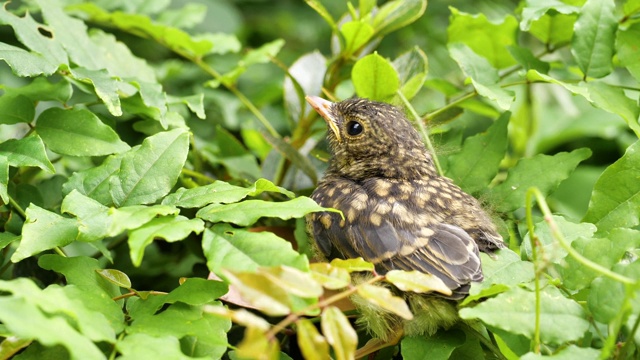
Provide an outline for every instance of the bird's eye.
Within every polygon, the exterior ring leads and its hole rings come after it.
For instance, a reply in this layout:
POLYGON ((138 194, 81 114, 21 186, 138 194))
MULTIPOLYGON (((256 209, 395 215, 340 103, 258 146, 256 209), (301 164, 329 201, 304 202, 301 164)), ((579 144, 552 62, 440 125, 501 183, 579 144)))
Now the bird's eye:
POLYGON ((351 121, 347 123, 347 133, 352 136, 355 136, 360 134, 363 132, 364 128, 359 122, 355 121, 351 121))

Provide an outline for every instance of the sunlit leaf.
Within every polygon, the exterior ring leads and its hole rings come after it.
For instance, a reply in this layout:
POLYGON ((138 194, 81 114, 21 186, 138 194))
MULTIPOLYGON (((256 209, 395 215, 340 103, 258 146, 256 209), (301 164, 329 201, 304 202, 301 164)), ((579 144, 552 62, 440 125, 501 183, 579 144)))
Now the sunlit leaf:
POLYGON ((336 258, 331 261, 330 264, 332 266, 345 269, 349 272, 370 271, 374 271, 374 265, 364 260, 364 259, 360 257, 353 259, 344 259, 336 258))
POLYGON ((337 360, 344 360, 353 359, 358 341, 356 332, 351 326, 346 316, 337 308, 333 306, 329 306, 322 311, 321 324, 322 332, 326 339, 333 349, 337 360))
POLYGON ((340 289, 348 286, 351 282, 351 278, 348 271, 344 268, 333 266, 327 263, 312 263, 310 266, 311 274, 316 281, 320 283, 324 287, 328 289, 340 289))
POLYGON ((329 358, 329 347, 327 342, 323 336, 318 331, 311 321, 303 318, 296 322, 298 339, 298 344, 303 355, 306 360, 323 360, 329 358))
POLYGON ((266 320, 242 308, 234 310, 221 306, 208 305, 204 307, 204 311, 213 314, 225 317, 231 319, 233 322, 246 327, 250 327, 265 331, 269 330, 271 326, 266 320))
POLYGON ((424 293, 436 291, 445 295, 451 295, 452 293, 450 288, 446 286, 441 279, 433 275, 424 273, 417 271, 412 271, 392 270, 387 272, 385 276, 387 281, 391 283, 399 289, 403 291, 410 291, 418 293, 424 293))
POLYGON ((407 320, 413 319, 413 315, 404 299, 392 294, 391 290, 387 288, 379 286, 367 284, 361 284, 357 286, 357 294, 366 300, 389 312, 393 313, 407 320))
POLYGON ((263 331, 259 329, 251 327, 246 328, 242 342, 238 344, 236 352, 237 356, 242 359, 276 360, 280 359, 279 343, 273 339, 268 339, 263 331))

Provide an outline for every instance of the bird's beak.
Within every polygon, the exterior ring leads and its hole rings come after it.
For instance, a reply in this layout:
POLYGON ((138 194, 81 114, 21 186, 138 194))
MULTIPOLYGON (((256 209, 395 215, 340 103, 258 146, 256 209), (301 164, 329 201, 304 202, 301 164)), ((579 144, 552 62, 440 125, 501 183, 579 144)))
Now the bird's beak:
POLYGON ((341 142, 341 138, 339 129, 336 120, 331 113, 331 108, 334 104, 334 103, 316 96, 306 96, 307 101, 324 119, 330 129, 334 134, 339 143, 341 142))

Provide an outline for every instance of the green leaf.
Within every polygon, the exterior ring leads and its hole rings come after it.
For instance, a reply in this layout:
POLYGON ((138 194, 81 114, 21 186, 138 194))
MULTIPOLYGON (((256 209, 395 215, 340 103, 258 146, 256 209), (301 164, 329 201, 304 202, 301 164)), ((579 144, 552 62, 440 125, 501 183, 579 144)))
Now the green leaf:
POLYGON ((21 95, 28 97, 34 103, 41 101, 56 101, 62 103, 66 103, 71 98, 73 91, 71 84, 67 81, 61 80, 55 83, 50 82, 48 78, 40 77, 36 77, 33 81, 26 85, 17 88, 5 87, 5 94, 14 96, 21 95))
MULTIPOLYGON (((554 236, 550 227, 546 221, 542 220, 536 223, 534 229, 537 240, 541 245, 547 260, 556 263, 561 263, 561 259, 567 256, 567 252, 560 245, 554 236)), ((589 238, 593 236, 597 229, 593 224, 585 222, 579 223, 575 223, 568 220, 561 216, 551 216, 557 228, 563 235, 566 242, 570 244, 576 239, 582 237, 589 238)), ((531 247, 530 234, 526 233, 521 246, 523 255, 528 259, 532 259, 532 252, 531 247)))
POLYGON ((16 167, 37 167, 45 171, 54 172, 53 164, 48 159, 42 139, 37 135, 32 135, 21 139, 10 139, 1 143, 0 144, 0 155, 5 156, 8 160, 9 165, 16 167))
POLYGON ((397 30, 412 23, 421 17, 425 12, 427 5, 427 0, 392 0, 381 6, 375 14, 373 21, 373 25, 378 36, 384 35, 397 30))
POLYGON ((526 70, 534 69, 539 72, 545 74, 549 72, 550 67, 549 63, 540 60, 532 53, 530 49, 522 47, 516 45, 512 45, 507 48, 509 52, 518 63, 526 70))
MULTIPOLYGON (((580 12, 580 8, 576 6, 570 5, 559 0, 546 0, 542 1, 536 0, 527 0, 524 8, 522 11, 522 19, 520 27, 524 32, 530 29, 532 22, 540 19, 551 10, 555 13, 563 14, 567 15, 572 14, 576 14, 580 12)), ((541 41, 545 42, 547 41, 543 40, 541 41)))
POLYGON ((529 188, 535 186, 545 195, 555 190, 561 181, 567 178, 570 174, 580 162, 586 159, 591 155, 591 151, 586 148, 580 148, 569 153, 563 152, 558 153, 552 156, 541 154, 535 155, 534 157, 521 159, 513 168, 509 169, 507 177, 505 181, 486 192, 490 199, 490 202, 495 205, 495 210, 501 212, 509 212, 524 206, 525 204, 525 195, 529 188), (544 177, 539 176, 544 173, 544 177))
POLYGON ((445 331, 439 331, 434 335, 426 337, 406 337, 402 339, 401 346, 401 353, 404 359, 449 359, 455 349, 463 345, 465 336, 463 331, 456 329, 445 331))
POLYGON ((305 255, 301 255, 294 250, 290 243, 270 232, 250 232, 246 230, 233 228, 228 224, 220 224, 204 231, 202 245, 209 269, 219 275, 222 268, 229 268, 240 271, 256 271, 259 266, 269 266, 286 265, 303 270, 308 269, 308 261, 305 255))
POLYGON ((164 205, 153 205, 151 206, 137 205, 118 208, 120 209, 110 209, 109 213, 110 217, 109 230, 108 235, 113 236, 117 235, 126 230, 137 229, 151 221, 158 216, 173 216, 178 215, 179 211, 178 209, 172 206, 164 205))
POLYGON ((67 218, 39 207, 32 203, 26 210, 26 219, 23 228, 21 241, 18 248, 11 258, 11 262, 18 262, 33 255, 52 248, 64 246, 74 241, 78 235, 78 225, 76 220, 67 218))
POLYGON ((304 99, 305 95, 320 95, 328 60, 318 51, 314 51, 306 54, 297 59, 288 69, 289 75, 285 78, 283 91, 285 102, 289 116, 296 121, 307 115, 313 110, 309 104, 304 99), (293 78, 301 88, 295 86, 293 78))
POLYGON ((91 42, 95 44, 96 57, 103 59, 102 66, 107 70, 110 75, 123 79, 136 79, 136 81, 150 82, 153 83, 157 81, 154 69, 150 63, 133 55, 130 49, 123 43, 118 41, 114 35, 93 28, 89 34, 91 42))
POLYGON ((391 283, 399 289, 403 291, 410 291, 418 293, 426 293, 435 291, 445 295, 451 295, 452 293, 450 288, 446 286, 441 279, 431 274, 428 274, 417 271, 413 271, 391 270, 385 274, 386 281, 391 283))
MULTIPOLYGON (((261 131, 262 137, 280 154, 290 161, 293 165, 302 171, 313 183, 317 183, 317 171, 316 169, 307 156, 302 155, 299 149, 297 149, 289 142, 280 137, 273 136, 265 131, 261 131)), ((252 159, 256 157, 252 155, 252 159)))
POLYGON ((369 302, 387 311, 395 314, 407 320, 413 319, 413 315, 404 299, 393 295, 391 291, 387 288, 369 284, 361 284, 357 286, 357 294, 369 302))
POLYGON ((605 233, 615 228, 622 227, 633 227, 640 224, 640 185, 637 180, 640 174, 640 143, 637 141, 629 147, 623 156, 605 170, 595 184, 587 212, 583 221, 595 224, 598 228, 598 233, 605 233))
POLYGON ((614 48, 614 39, 618 24, 617 18, 614 14, 615 8, 614 0, 588 0, 582 8, 574 27, 574 35, 571 50, 573 55, 585 78, 588 77, 600 78, 609 74, 612 70, 612 59, 614 48))
POLYGON ((258 271, 273 282, 283 288, 288 292, 297 296, 309 298, 318 297, 322 295, 323 291, 322 286, 312 278, 312 274, 288 266, 280 265, 281 266, 269 267, 261 267, 258 271))
POLYGON ((449 43, 448 47, 450 55, 458 64, 465 75, 470 78, 473 85, 480 95, 484 96, 496 102, 501 109, 506 110, 510 108, 514 98, 514 92, 503 89, 498 83, 499 79, 497 70, 483 57, 477 54, 466 45, 462 43, 449 43))
POLYGON ((4 339, 0 344, 0 358, 7 359, 11 358, 14 355, 30 345, 33 341, 33 339, 25 339, 14 336, 11 336, 4 339))
POLYGON ((510 113, 506 112, 489 127, 486 132, 475 135, 466 139, 460 152, 449 157, 448 159, 450 166, 446 175, 465 191, 471 193, 475 193, 487 188, 500 169, 500 164, 506 153, 508 143, 507 128, 509 123, 510 113))
POLYGON ((4 60, 11 68, 15 75, 22 77, 31 77, 41 75, 49 76, 58 70, 58 65, 50 61, 40 54, 36 53, 32 53, 18 47, 3 43, 0 43, 0 59, 4 60))
POLYGON ((364 57, 357 61, 352 70, 351 77, 357 93, 359 97, 367 98, 378 101, 388 101, 396 95, 396 91, 400 88, 400 82, 398 74, 391 64, 387 60, 376 53, 374 53, 364 57))
POLYGON ((72 78, 80 82, 87 83, 92 85, 98 97, 102 100, 109 111, 114 116, 120 116, 123 114, 118 93, 119 85, 119 80, 109 75, 106 70, 92 70, 80 67, 76 67, 69 70, 72 78))
POLYGON ((616 41, 616 53, 621 66, 626 67, 635 79, 636 81, 640 82, 640 58, 638 57, 635 49, 640 48, 640 23, 636 23, 625 29, 618 29, 616 41))
POLYGON ((182 284, 174 289, 164 297, 163 302, 166 303, 173 303, 180 302, 192 305, 201 305, 208 304, 228 292, 228 285, 220 281, 216 281, 199 278, 187 278, 182 284))
POLYGON ((450 24, 447 29, 448 43, 464 43, 476 54, 485 58, 494 68, 501 69, 514 65, 515 61, 508 51, 508 47, 516 44, 516 34, 518 23, 515 17, 508 15, 499 23, 490 22, 485 15, 481 13, 476 15, 461 12, 454 7, 450 7, 451 13, 450 20, 450 24))
POLYGON ((180 215, 176 216, 167 216, 154 218, 145 224, 134 230, 129 233, 128 241, 131 259, 134 266, 140 266, 144 255, 144 249, 156 239, 161 238, 168 242, 174 242, 179 241, 185 238, 192 232, 199 234, 204 230, 204 222, 198 218, 190 219, 180 215))
POLYGON ((529 30, 531 34, 545 44, 557 47, 565 46, 572 40, 574 33, 574 25, 578 16, 579 8, 575 8, 577 9, 575 13, 564 14, 552 12, 544 15, 538 20, 532 22, 529 30))
POLYGON ((327 263, 312 263, 310 266, 311 274, 315 281, 319 282, 324 287, 328 289, 339 289, 347 287, 351 282, 351 278, 349 272, 343 268, 333 266, 327 263))
POLYGON ((61 206, 61 212, 71 214, 76 216, 78 221, 78 228, 79 232, 77 240, 80 241, 91 242, 103 239, 108 236, 111 220, 109 217, 109 208, 73 189, 64 199, 61 206))
MULTIPOLYGON (((625 249, 615 247, 610 239, 602 238, 578 238, 570 244, 578 253, 605 268, 609 269, 623 257, 625 249)), ((588 268, 571 256, 565 257, 565 265, 559 268, 559 272, 563 278, 563 284, 567 289, 574 290, 580 290, 588 287, 595 278, 602 274, 592 269, 588 268)))
POLYGON ((227 222, 236 224, 242 226, 247 226, 252 224, 262 217, 276 217, 285 220, 293 218, 299 218, 311 212, 326 211, 330 211, 337 212, 337 210, 327 209, 320 206, 313 200, 307 197, 299 197, 292 200, 284 202, 275 202, 259 200, 248 200, 237 203, 227 204, 211 204, 201 209, 195 216, 211 222, 227 222))
POLYGON ((572 344, 565 348, 560 350, 554 354, 550 356, 544 356, 540 354, 528 353, 521 357, 521 360, 543 360, 547 359, 560 360, 571 360, 575 359, 588 360, 593 360, 600 359, 600 351, 596 349, 592 348, 586 348, 577 346, 572 344))
POLYGON ((318 331, 314 325, 310 320, 302 318, 296 321, 298 343, 303 356, 307 360, 323 360, 329 358, 329 347, 326 340, 318 331))
POLYGON ((229 281, 230 285, 239 292, 243 300, 264 313, 270 316, 280 316, 289 314, 291 311, 291 305, 286 290, 272 281, 263 274, 250 272, 242 272, 223 269, 222 272, 229 281))
POLYGON ((9 124, 7 125, 22 123, 29 123, 33 121, 35 116, 35 109, 34 102, 29 98, 23 95, 17 94, 19 95, 5 95, 0 98, 0 124, 9 124))
POLYGON ((112 283, 121 288, 130 289, 132 286, 131 281, 127 275, 123 272, 116 269, 96 269, 97 273, 108 281, 112 283))
POLYGON ((295 194, 281 187, 277 186, 267 179, 259 179, 250 187, 242 187, 232 185, 223 181, 218 180, 211 184, 199 187, 189 189, 181 188, 164 198, 162 203, 166 205, 171 205, 184 208, 197 208, 214 203, 232 203, 237 202, 249 196, 253 197, 261 194, 264 192, 274 192, 283 194, 290 198, 294 198, 295 194))
POLYGON ((337 308, 333 306, 325 308, 321 316, 321 326, 323 334, 328 342, 333 348, 335 356, 337 360, 344 360, 353 359, 358 341, 356 332, 351 326, 346 316, 337 308))
POLYGON ((50 108, 41 113, 37 120, 36 130, 49 149, 60 154, 76 156, 97 156, 123 152, 130 148, 125 142, 121 141, 116 132, 110 127, 101 122, 99 118, 90 111, 83 109, 66 110, 58 108, 50 108))
MULTIPOLYGON (((605 277, 598 277, 592 282, 590 291, 587 300, 587 306, 596 321, 606 324, 617 323, 622 312, 629 311, 631 306, 637 315, 640 304, 638 297, 638 290, 625 289, 625 285, 615 280, 605 277)), ((613 267, 613 271, 633 279, 640 279, 640 262, 636 261, 629 264, 618 264, 613 267)))
POLYGON ((586 84, 589 95, 588 100, 595 106, 599 108, 622 117, 628 125, 635 133, 640 135, 640 126, 638 123, 638 117, 640 114, 640 108, 635 101, 626 96, 624 92, 621 88, 612 86, 605 83, 593 81, 586 84))
MULTIPOLYGON (((176 360, 190 360, 197 359, 186 355, 182 352, 180 343, 176 337, 168 336, 155 337, 142 333, 136 333, 125 337, 123 340, 118 342, 117 348, 121 355, 118 359, 127 360, 133 360, 145 358, 162 358, 176 360)), ((202 360, 207 358, 201 357, 202 360)))
POLYGON ((13 242, 21 238, 17 235, 7 232, 3 232, 1 233, 0 234, 0 250, 1 250, 13 242))
POLYGON ((215 129, 215 137, 209 141, 212 143, 203 149, 203 155, 207 161, 214 165, 223 165, 231 177, 249 179, 253 180, 262 177, 262 174, 256 158, 235 136, 223 127, 218 125, 215 129))
POLYGON ((247 327, 255 328, 265 332, 269 330, 271 326, 271 324, 261 317, 250 312, 244 308, 240 308, 236 310, 231 310, 223 306, 208 305, 204 307, 205 312, 225 317, 231 319, 235 323, 247 327))
POLYGON ((231 360, 250 359, 255 359, 276 360, 280 359, 280 350, 279 343, 273 339, 269 340, 266 336, 266 333, 256 328, 248 327, 245 331, 242 342, 238 344, 236 352, 230 358, 231 360))
POLYGON ((168 193, 176 182, 181 170, 185 163, 189 147, 189 134, 183 129, 175 129, 170 131, 159 133, 145 139, 141 146, 133 148, 123 156, 120 166, 120 170, 110 180, 110 192, 115 205, 121 206, 153 203, 168 193))
MULTIPOLYGON (((535 293, 516 287, 493 298, 488 299, 472 308, 465 308, 460 310, 460 316, 464 319, 479 319, 486 324, 512 333, 519 334, 532 338, 535 325, 535 293)), ((558 291, 547 288, 540 292, 541 302, 540 325, 542 343, 561 344, 568 341, 575 341, 583 337, 590 325, 581 306, 574 301, 567 298, 558 291)))
POLYGON ((0 198, 5 204, 9 202, 8 185, 9 181, 9 161, 6 155, 0 154, 0 198))
POLYGON ((340 34, 344 37, 345 43, 344 49, 342 50, 343 56, 348 58, 359 50, 369 42, 374 33, 374 27, 363 21, 354 20, 343 24, 340 29, 340 34))
POLYGON ((426 55, 421 49, 416 46, 411 50, 404 53, 395 59, 392 63, 398 74, 401 85, 401 89, 400 90, 407 99, 412 99, 423 86, 426 80, 428 72, 428 60, 426 55))
POLYGON ((82 171, 76 172, 70 176, 69 180, 63 185, 63 192, 68 195, 71 191, 76 190, 81 194, 97 201, 101 204, 107 206, 113 205, 113 201, 110 192, 110 180, 112 176, 116 176, 120 170, 120 166, 122 159, 126 153, 122 153, 117 155, 113 155, 106 158, 103 163, 98 166, 86 169, 82 171))

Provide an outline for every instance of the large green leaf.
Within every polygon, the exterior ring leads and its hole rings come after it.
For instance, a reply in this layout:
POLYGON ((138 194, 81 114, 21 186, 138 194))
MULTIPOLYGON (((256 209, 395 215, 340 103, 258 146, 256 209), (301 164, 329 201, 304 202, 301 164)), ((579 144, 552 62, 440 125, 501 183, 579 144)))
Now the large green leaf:
POLYGON ((176 360, 202 360, 209 359, 212 357, 201 357, 195 358, 184 354, 181 349, 181 345, 178 338, 169 335, 161 336, 152 336, 144 333, 138 332, 125 337, 123 340, 118 342, 117 349, 122 354, 118 358, 122 360, 136 360, 146 358, 160 358, 176 360))
POLYGON ((400 88, 400 82, 398 74, 391 64, 384 58, 376 53, 365 56, 357 61, 352 70, 351 77, 358 96, 378 101, 388 101, 396 95, 396 91, 400 88))
POLYGON ((220 224, 205 230, 202 244, 208 267, 212 271, 219 274, 222 268, 227 268, 237 270, 255 271, 260 266, 269 266, 286 265, 300 269, 308 269, 308 261, 306 256, 298 253, 293 249, 290 243, 270 232, 250 232, 244 229, 236 229, 227 224, 220 224))
POLYGON ((502 183, 486 192, 492 203, 497 211, 504 212, 512 211, 525 205, 525 195, 529 188, 535 186, 544 194, 548 194, 557 188, 558 184, 563 180, 567 178, 570 174, 580 162, 586 159, 591 155, 591 151, 586 148, 581 148, 568 153, 564 152, 558 153, 552 156, 539 154, 531 158, 522 159, 512 168, 508 172, 507 179, 502 183), (544 178, 539 175, 544 173, 544 178))
POLYGON ((67 218, 39 207, 32 203, 26 210, 26 218, 22 233, 22 238, 18 248, 11 258, 12 262, 18 262, 28 257, 46 250, 67 245, 75 240, 79 233, 77 220, 73 219, 67 218))
POLYGON ((176 182, 181 170, 185 163, 189 147, 189 134, 183 129, 176 129, 154 135, 145 139, 141 146, 133 148, 123 156, 119 171, 110 180, 110 192, 115 205, 121 206, 153 203, 168 193, 176 182))
POLYGON ((326 211, 328 210, 320 206, 313 200, 307 197, 299 197, 292 200, 284 202, 275 202, 259 200, 248 200, 237 203, 227 204, 211 204, 201 209, 196 215, 205 220, 213 222, 228 222, 243 226, 247 226, 252 224, 262 217, 276 217, 285 220, 293 218, 299 218, 311 212, 326 211))
POLYGON ((21 139, 11 139, 0 143, 0 155, 5 156, 8 160, 9 165, 16 167, 23 167, 25 166, 38 167, 46 171, 54 172, 53 166, 47 156, 45 148, 41 138, 35 134, 21 139))
POLYGON ((41 113, 38 118, 36 129, 49 149, 60 154, 76 156, 97 156, 123 152, 130 148, 125 142, 121 141, 117 133, 110 127, 106 125, 93 113, 84 109, 65 110, 58 108, 50 108, 41 113))
POLYGON ((618 24, 618 20, 614 14, 615 8, 615 4, 613 0, 587 0, 580 13, 574 27, 574 35, 572 43, 572 53, 585 77, 591 77, 600 78, 609 74, 612 70, 612 60, 614 49, 614 40, 618 24))
POLYGON ((57 70, 58 65, 49 61, 43 56, 37 53, 30 52, 18 47, 3 43, 0 43, 0 59, 4 60, 11 68, 16 75, 24 77, 31 76, 43 75, 47 76, 52 74, 57 70))
POLYGON ((113 205, 113 200, 110 193, 110 180, 112 176, 116 176, 120 170, 120 166, 122 159, 126 153, 109 156, 99 165, 82 171, 76 172, 70 176, 69 180, 63 185, 63 193, 68 194, 75 189, 80 193, 97 201, 103 205, 108 206, 113 205))
POLYGON ((636 80, 636 81, 640 81, 640 59, 637 55, 637 49, 640 48, 640 23, 636 23, 625 29, 618 29, 616 41, 616 53, 621 65, 626 67, 636 80))
POLYGON ((640 224, 640 182, 637 181, 640 176, 640 142, 637 141, 629 147, 623 156, 605 170, 596 183, 594 187, 589 207, 583 221, 593 223, 597 226, 599 233, 605 233, 615 228, 622 227, 633 227, 640 224))
POLYGON ((449 157, 449 167, 446 175, 465 191, 471 193, 475 193, 487 187, 498 172, 500 164, 505 155, 508 143, 507 128, 509 121, 510 113, 505 113, 485 132, 466 139, 460 152, 449 157))
POLYGON ((447 331, 439 331, 432 336, 426 337, 405 337, 401 343, 401 352, 404 359, 449 359, 454 350, 464 344, 465 335, 461 330, 455 329, 447 331))
POLYGON ((111 114, 115 116, 121 116, 123 113, 118 92, 119 88, 119 80, 111 75, 105 70, 93 70, 81 67, 70 68, 69 73, 73 79, 83 83, 91 84, 94 89, 96 94, 104 103, 111 114))
MULTIPOLYGON (((489 326, 498 328, 512 333, 519 334, 532 338, 534 333, 535 323, 535 293, 515 287, 508 291, 487 300, 473 307, 460 310, 460 316, 464 319, 479 319, 489 326)), ((540 292, 541 302, 540 323, 541 339, 544 343, 555 344, 561 344, 568 341, 574 341, 582 338, 589 326, 586 314, 582 307, 574 301, 565 297, 557 290, 552 291, 549 287, 540 292)))

